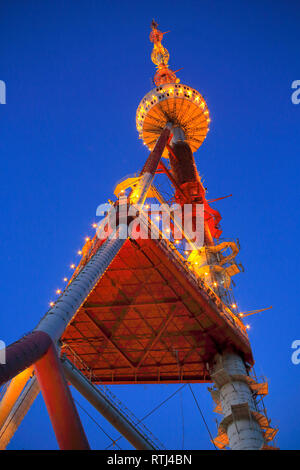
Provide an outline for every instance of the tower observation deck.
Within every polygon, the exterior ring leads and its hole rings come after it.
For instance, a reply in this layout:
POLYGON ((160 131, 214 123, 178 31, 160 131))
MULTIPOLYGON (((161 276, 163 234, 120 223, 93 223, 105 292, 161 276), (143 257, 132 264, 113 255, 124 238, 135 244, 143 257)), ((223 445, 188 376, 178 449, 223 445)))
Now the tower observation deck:
MULTIPOLYGON (((82 257, 67 285, 31 334, 9 347, 7 352, 8 362, 0 371, 4 382, 34 364, 36 375, 46 402, 52 401, 47 388, 47 370, 50 378, 55 354, 52 350, 50 364, 40 362, 46 360, 53 345, 59 345, 60 353, 68 363, 77 368, 81 385, 86 380, 92 386, 99 384, 184 383, 212 383, 211 393, 216 405, 215 411, 223 415, 214 444, 221 449, 228 447, 235 449, 259 449, 269 447, 276 432, 259 404, 263 396, 267 394, 267 384, 258 382, 250 373, 254 360, 243 315, 237 311, 232 289, 232 277, 244 269, 236 260, 240 247, 237 241, 221 241, 220 214, 206 198, 206 192, 196 166, 194 154, 203 143, 209 130, 210 118, 207 103, 198 91, 181 82, 169 67, 169 53, 162 43, 164 35, 153 20, 151 27, 150 40, 153 44, 151 58, 157 69, 154 78, 155 87, 144 96, 137 108, 136 125, 140 137, 150 153, 141 171, 117 184, 106 215, 98 225, 95 236, 87 240, 81 251, 82 257), (172 189, 172 200, 183 214, 188 206, 191 226, 195 227, 198 207, 202 207, 203 241, 199 246, 176 217, 155 184, 157 177, 165 179, 172 189), (167 230, 161 226, 162 206, 168 212, 170 225, 167 230), (112 214, 116 214, 116 224, 112 224, 112 214), (121 221, 125 209, 126 223, 121 221), (129 230, 121 236, 124 227, 129 230)), ((69 408, 69 413, 78 432, 76 439, 70 444, 60 439, 62 448, 82 442, 80 427, 69 408)), ((64 396, 61 385, 56 392, 56 397, 64 396)), ((56 431, 60 427, 53 416, 52 422, 56 431)), ((73 375, 65 368, 65 373, 73 375)))

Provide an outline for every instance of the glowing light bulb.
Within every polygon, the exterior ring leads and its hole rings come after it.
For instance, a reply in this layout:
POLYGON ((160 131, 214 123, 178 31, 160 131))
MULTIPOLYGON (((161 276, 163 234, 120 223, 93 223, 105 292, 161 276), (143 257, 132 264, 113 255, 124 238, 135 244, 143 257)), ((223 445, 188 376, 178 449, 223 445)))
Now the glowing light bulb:
POLYGON ((56 292, 56 294, 61 294, 62 291, 59 289, 57 289, 56 292))
POLYGON ((82 253, 80 249, 77 253, 79 255, 83 254, 82 253))
POLYGON ((63 279, 64 282, 67 282, 68 280, 67 276, 66 278, 65 276, 63 279))
POLYGON ((232 304, 232 308, 235 308, 233 309, 237 308, 237 305, 236 304, 232 304))
POLYGON ((54 302, 51 301, 49 304, 51 308, 52 307, 54 306, 54 302))
POLYGON ((95 223, 93 223, 92 226, 93 228, 97 228, 97 224, 95 223))
POLYGON ((90 239, 90 237, 86 237, 85 240, 87 243, 90 239))
POLYGON ((71 269, 75 269, 75 264, 71 264, 70 267, 71 269))
POLYGON ((241 317, 245 316, 241 313, 239 313, 239 316, 241 317))
POLYGON ((246 329, 250 329, 250 325, 248 323, 246 326, 246 329))

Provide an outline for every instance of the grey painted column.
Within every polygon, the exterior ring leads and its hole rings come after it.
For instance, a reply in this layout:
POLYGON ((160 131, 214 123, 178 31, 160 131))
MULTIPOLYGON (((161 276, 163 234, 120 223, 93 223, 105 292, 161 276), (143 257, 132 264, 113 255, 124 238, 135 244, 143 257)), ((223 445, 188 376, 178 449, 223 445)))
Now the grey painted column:
POLYGON ((262 448, 264 444, 264 438, 262 430, 255 418, 252 412, 256 413, 255 403, 253 399, 251 390, 247 382, 247 373, 244 362, 241 357, 233 353, 226 353, 217 356, 211 372, 211 377, 217 389, 217 398, 221 406, 223 417, 219 429, 219 436, 225 436, 227 433, 229 446, 233 450, 258 450, 262 448))

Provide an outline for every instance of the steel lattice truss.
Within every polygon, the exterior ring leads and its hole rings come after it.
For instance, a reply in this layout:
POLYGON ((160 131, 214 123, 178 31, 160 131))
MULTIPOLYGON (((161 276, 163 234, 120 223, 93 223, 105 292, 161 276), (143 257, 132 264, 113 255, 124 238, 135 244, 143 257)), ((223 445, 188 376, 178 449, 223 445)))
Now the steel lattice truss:
POLYGON ((93 291, 89 295, 66 330, 62 338, 65 351, 70 360, 74 360, 74 354, 82 361, 82 373, 88 370, 94 382, 111 383, 208 382, 210 378, 206 363, 219 350, 229 344, 243 352, 246 361, 253 363, 252 354, 247 336, 232 317, 225 317, 224 313, 184 266, 175 252, 171 250, 163 240, 132 240, 128 239, 125 244, 93 291))

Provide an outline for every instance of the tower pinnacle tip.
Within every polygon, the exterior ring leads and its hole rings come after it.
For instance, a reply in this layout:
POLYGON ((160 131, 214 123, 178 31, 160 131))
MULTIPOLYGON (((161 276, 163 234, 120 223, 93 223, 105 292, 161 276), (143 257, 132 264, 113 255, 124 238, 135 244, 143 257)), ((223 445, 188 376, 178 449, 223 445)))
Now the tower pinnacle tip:
POLYGON ((161 32, 158 28, 158 24, 153 18, 151 25, 152 30, 149 37, 151 42, 153 42, 153 49, 151 55, 151 59, 158 69, 154 77, 154 82, 156 86, 158 86, 169 83, 179 83, 180 81, 176 76, 175 72, 170 69, 168 64, 169 60, 169 53, 167 49, 163 46, 161 42, 165 33, 161 32))

